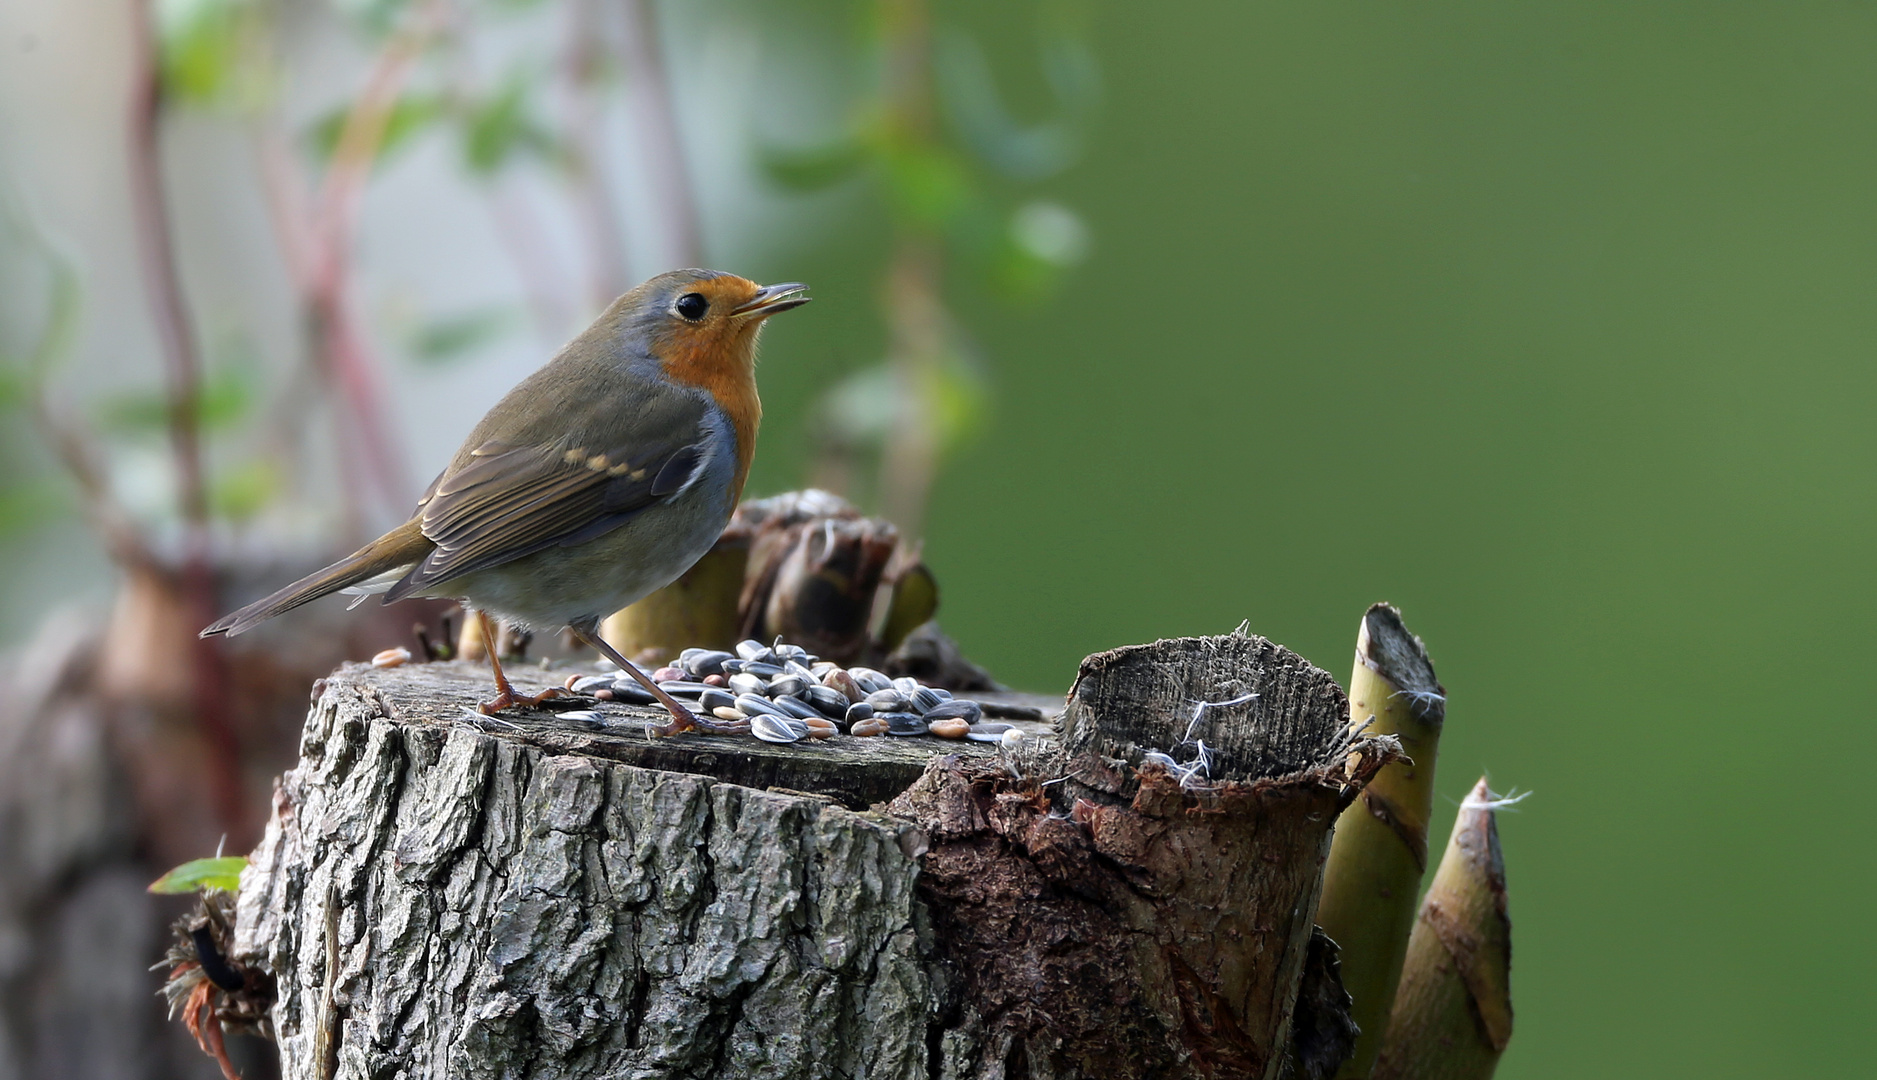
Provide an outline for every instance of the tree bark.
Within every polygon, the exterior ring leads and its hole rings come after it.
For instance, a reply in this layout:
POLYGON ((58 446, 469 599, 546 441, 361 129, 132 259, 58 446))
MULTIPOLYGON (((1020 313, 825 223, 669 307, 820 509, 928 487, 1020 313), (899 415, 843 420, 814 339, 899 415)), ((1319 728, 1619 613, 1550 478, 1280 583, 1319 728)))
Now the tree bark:
MULTIPOLYGON (((607 704, 600 724, 535 713, 512 722, 476 717, 463 707, 487 691, 479 671, 453 664, 344 668, 320 687, 303 734, 301 763, 280 781, 273 816, 239 892, 236 959, 271 970, 279 987, 274 1013, 284 1077, 873 1077, 1278 1076, 1291 1056, 1291 1014, 1305 970, 1334 971, 1309 941, 1329 826, 1370 770, 1342 733, 1345 703, 1330 677, 1262 639, 1237 636, 1164 643, 1090 659, 1069 705, 1074 736, 1061 745, 1036 723, 1018 749, 934 739, 858 739, 776 746, 742 738, 647 739, 638 728, 648 711, 607 704), (1219 753, 1205 780, 1177 775, 1100 737, 1111 725, 1136 747, 1178 745, 1192 693, 1213 694, 1223 679, 1263 694, 1249 708, 1211 718, 1241 758, 1219 753), (1165 691, 1115 694, 1139 679, 1165 691)), ((1312 1045, 1334 1044, 1339 993, 1312 990, 1312 1045)))

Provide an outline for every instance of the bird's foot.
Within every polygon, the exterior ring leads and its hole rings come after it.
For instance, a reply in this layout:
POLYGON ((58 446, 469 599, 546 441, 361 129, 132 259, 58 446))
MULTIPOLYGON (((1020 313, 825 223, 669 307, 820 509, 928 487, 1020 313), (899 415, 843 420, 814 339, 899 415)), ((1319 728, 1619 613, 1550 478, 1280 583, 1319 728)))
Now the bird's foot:
POLYGON ((647 724, 647 730, 654 735, 664 737, 691 731, 724 735, 747 734, 751 728, 748 720, 724 721, 702 717, 682 705, 671 704, 666 707, 672 718, 668 724, 647 724))
POLYGON ((493 715, 504 709, 516 706, 528 708, 536 707, 544 700, 568 696, 571 692, 562 687, 551 687, 536 695, 523 695, 515 693, 512 687, 505 686, 500 688, 496 698, 478 705, 478 710, 484 715, 493 715))

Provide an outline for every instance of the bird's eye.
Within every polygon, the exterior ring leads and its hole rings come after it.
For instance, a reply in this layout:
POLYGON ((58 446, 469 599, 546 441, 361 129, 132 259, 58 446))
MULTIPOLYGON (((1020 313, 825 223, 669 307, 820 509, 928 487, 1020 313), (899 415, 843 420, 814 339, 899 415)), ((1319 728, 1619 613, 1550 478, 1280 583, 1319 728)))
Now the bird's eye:
POLYGON ((709 308, 709 302, 704 296, 698 293, 687 293, 678 298, 675 304, 675 309, 678 315, 688 321, 695 322, 703 318, 709 308))

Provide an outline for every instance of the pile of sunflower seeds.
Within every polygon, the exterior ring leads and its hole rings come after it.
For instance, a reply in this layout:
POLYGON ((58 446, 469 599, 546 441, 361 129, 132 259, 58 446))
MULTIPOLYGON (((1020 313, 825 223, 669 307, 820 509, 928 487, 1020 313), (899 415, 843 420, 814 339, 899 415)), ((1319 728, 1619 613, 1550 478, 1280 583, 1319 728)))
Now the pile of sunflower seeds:
MULTIPOLYGON (((1023 734, 1012 724, 985 720, 984 705, 907 677, 893 678, 868 667, 843 668, 789 644, 746 640, 730 652, 692 647, 649 674, 662 690, 686 704, 695 703, 702 718, 715 721, 724 730, 747 731, 759 739, 774 743, 793 743, 806 738, 893 736, 931 736, 987 742, 1016 742, 1023 734)), ((655 698, 627 673, 570 677, 566 688, 601 699, 651 706, 655 698)))

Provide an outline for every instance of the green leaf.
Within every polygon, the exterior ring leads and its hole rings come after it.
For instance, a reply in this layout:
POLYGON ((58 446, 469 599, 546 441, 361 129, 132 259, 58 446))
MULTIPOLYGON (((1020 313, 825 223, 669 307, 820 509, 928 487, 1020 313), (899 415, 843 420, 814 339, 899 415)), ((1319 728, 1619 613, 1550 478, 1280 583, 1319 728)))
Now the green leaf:
POLYGON ((1066 271, 1086 258, 1090 242, 1088 230, 1080 217, 1066 207, 1046 200, 1037 200, 1018 208, 1011 216, 1008 229, 992 255, 992 273, 1000 285, 1000 295, 1017 300, 1035 300, 1049 294, 1066 271))
MULTIPOLYGON (((374 167, 380 166, 446 114, 446 103, 436 95, 412 93, 401 96, 391 107, 374 162, 374 167)), ((310 125, 305 136, 309 147, 317 160, 322 163, 330 161, 352 109, 351 102, 332 109, 310 125)))
POLYGON ((519 154, 530 154, 543 158, 552 157, 557 147, 553 136, 533 118, 528 109, 529 80, 518 72, 512 74, 496 94, 471 108, 463 126, 465 164, 472 173, 485 176, 493 173, 519 154))
POLYGON ((516 321, 512 310, 505 306, 491 306, 429 320, 415 328, 406 341, 407 347, 414 358, 422 362, 436 364, 456 360, 491 342, 509 331, 516 321))
POLYGON ((975 194, 973 184, 966 170, 954 155, 937 146, 922 142, 909 141, 889 146, 887 157, 890 195, 898 211, 915 222, 935 228, 947 223, 967 205, 975 194))
POLYGON ((342 15, 375 36, 385 35, 395 28, 401 15, 410 5, 410 0, 333 0, 332 6, 342 15))
MULTIPOLYGON (((232 426, 245 416, 254 398, 249 373, 243 368, 225 368, 210 373, 201 386, 197 403, 197 425, 204 431, 222 430, 232 426)), ((101 411, 108 424, 124 431, 146 434, 165 430, 169 415, 167 398, 160 390, 145 390, 107 398, 101 411)))
POLYGON ((263 458, 254 458, 228 469, 217 470, 208 494, 211 511, 225 519, 237 523, 249 520, 269 503, 279 489, 279 477, 273 463, 263 458))
POLYGON ((0 539, 28 532, 65 512, 69 507, 69 500, 65 485, 51 477, 38 477, 0 486, 0 539))
POLYGON ((155 13, 160 72, 165 92, 175 99, 199 105, 223 104, 257 85, 261 58, 252 46, 259 40, 261 14, 253 0, 158 0, 155 13))
POLYGON ((934 62, 940 99, 960 140, 980 158, 1006 174, 1023 179, 1037 179, 1060 171, 1078 159, 1099 100, 1099 71, 1092 52, 1079 35, 1046 30, 1041 56, 1043 71, 1059 105, 1059 117, 1051 122, 1023 125, 1013 118, 999 95, 988 58, 975 39, 953 28, 936 35, 934 62))
POLYGON ((181 894, 202 891, 234 891, 238 888, 240 874, 249 861, 240 855, 192 860, 174 868, 148 887, 148 892, 163 894, 181 894))
POLYGON ((846 138, 819 146, 803 148, 784 148, 760 144, 755 151, 758 167, 773 184, 786 190, 803 192, 824 189, 850 178, 860 170, 866 160, 866 148, 858 139, 846 138))
POLYGON ((4 358, 0 363, 0 410, 15 408, 28 399, 31 382, 26 373, 14 366, 10 358, 4 358))

